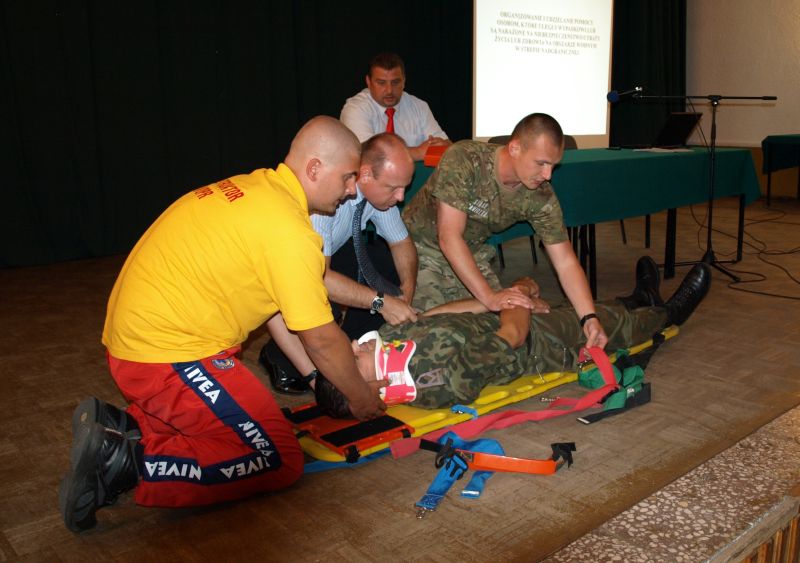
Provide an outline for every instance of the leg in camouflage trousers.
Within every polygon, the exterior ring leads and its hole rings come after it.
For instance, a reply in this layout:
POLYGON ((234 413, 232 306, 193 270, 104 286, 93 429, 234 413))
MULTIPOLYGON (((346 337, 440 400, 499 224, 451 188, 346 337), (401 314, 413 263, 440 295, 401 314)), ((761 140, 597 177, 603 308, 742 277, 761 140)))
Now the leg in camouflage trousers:
MULTIPOLYGON (((442 254, 430 255, 418 247, 419 265, 416 289, 413 302, 413 306, 421 311, 425 311, 442 304, 462 299, 473 297, 456 275, 442 254)), ((496 253, 495 247, 488 245, 484 245, 473 255, 481 273, 491 288, 496 291, 502 289, 498 276, 489 263, 496 253)))

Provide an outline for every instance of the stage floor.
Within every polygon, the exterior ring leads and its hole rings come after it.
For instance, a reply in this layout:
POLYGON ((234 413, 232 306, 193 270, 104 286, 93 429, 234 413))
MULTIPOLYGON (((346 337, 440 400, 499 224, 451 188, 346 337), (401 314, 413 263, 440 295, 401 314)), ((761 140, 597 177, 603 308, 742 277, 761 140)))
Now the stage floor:
MULTIPOLYGON (((689 494, 693 489, 677 480, 703 466, 717 455, 757 446, 753 433, 787 412, 789 423, 779 432, 797 448, 800 381, 797 353, 800 336, 800 287, 783 271, 765 262, 778 263, 797 279, 800 268, 800 205, 795 201, 774 201, 770 210, 760 200, 747 208, 745 260, 734 269, 763 274, 767 281, 739 286, 747 290, 795 296, 794 301, 736 290, 717 271, 709 296, 675 339, 664 344, 646 369, 654 397, 650 404, 586 427, 568 417, 491 432, 510 456, 539 457, 549 451, 550 442, 576 441, 575 465, 552 476, 500 474, 490 479, 480 500, 459 497, 461 480, 437 511, 418 521, 413 507, 435 474, 432 456, 422 452, 396 462, 388 457, 351 469, 307 475, 288 491, 209 508, 177 510, 141 508, 125 495, 116 506, 99 511, 97 528, 77 536, 65 529, 57 509, 57 485, 67 467, 72 409, 89 394, 121 405, 121 397, 108 373, 100 337, 108 294, 124 258, 119 256, 14 270, 0 270, 3 376, 0 429, 0 560, 133 560, 402 561, 504 561, 569 560, 577 552, 597 562, 597 549, 628 534, 613 517, 644 525, 649 541, 635 545, 644 559, 706 558, 729 543, 740 532, 713 519, 728 517, 728 509, 708 510, 701 497, 680 497, 670 486, 689 494), (698 535, 695 545, 676 537, 643 513, 660 494, 684 510, 678 513, 693 528, 719 532, 698 535), (770 250, 796 250, 785 257, 756 253, 765 244, 770 250)), ((665 213, 653 216, 653 248, 643 248, 643 219, 626 220, 628 244, 622 245, 618 222, 598 225, 598 284, 600 300, 630 292, 635 260, 644 253, 662 262, 665 213)), ((533 268, 527 238, 506 244, 504 279, 534 274, 553 303, 562 298, 543 253, 533 268)), ((699 259, 706 236, 694 219, 703 219, 705 205, 679 210, 677 260, 699 259)), ((736 201, 722 199, 715 208, 715 252, 724 260, 735 252, 736 201)), ((267 334, 260 329, 246 342, 242 359, 268 384, 256 361, 267 334)), ((762 498, 774 498, 782 485, 789 492, 798 476, 774 475, 762 498)), ((663 294, 670 295, 686 270, 663 283, 663 294)), ((582 389, 574 383, 558 389, 559 396, 581 395, 582 389)), ((780 449, 775 434, 768 434, 764 456, 780 449)), ((541 404, 535 397, 514 407, 540 409, 541 404)), ((733 467, 721 470, 719 479, 734 479, 733 467)), ((306 400, 278 399, 287 406, 306 400)))

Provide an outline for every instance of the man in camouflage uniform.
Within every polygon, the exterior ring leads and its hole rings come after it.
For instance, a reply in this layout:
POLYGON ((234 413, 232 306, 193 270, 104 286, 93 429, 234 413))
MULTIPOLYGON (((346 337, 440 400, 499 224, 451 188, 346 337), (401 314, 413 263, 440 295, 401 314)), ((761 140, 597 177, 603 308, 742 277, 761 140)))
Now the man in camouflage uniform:
POLYGON ((585 319, 582 325, 589 345, 605 346, 607 338, 597 317, 587 280, 568 239, 559 202, 549 181, 554 168, 563 156, 563 133, 559 124, 549 115, 536 113, 523 118, 516 126, 507 145, 502 146, 467 140, 456 143, 445 152, 437 168, 420 191, 404 209, 403 218, 416 245, 419 258, 419 272, 413 305, 422 311, 456 299, 474 297, 490 311, 499 311, 518 306, 536 310, 532 300, 513 288, 503 289, 489 262, 495 250, 485 243, 491 234, 502 231, 520 221, 528 221, 539 235, 578 318, 585 319))
MULTIPOLYGON (((469 299, 444 305, 427 312, 415 323, 395 326, 383 325, 379 331, 384 342, 414 340, 417 349, 407 366, 417 388, 417 397, 410 405, 425 408, 438 408, 473 402, 485 386, 506 384, 523 375, 563 371, 577 371, 577 352, 585 345, 585 339, 574 310, 570 307, 556 307, 543 314, 533 313, 522 307, 502 310, 499 315, 488 312, 477 300, 469 299)), ((657 265, 645 256, 637 266, 637 288, 632 296, 597 304, 596 310, 604 326, 609 327, 609 348, 615 350, 643 343, 667 326, 683 324, 707 294, 711 279, 710 268, 705 264, 697 264, 687 275, 671 298, 664 303, 658 294, 657 265), (642 284, 642 265, 656 276, 642 284)), ((345 398, 325 380, 317 378, 316 389, 317 402, 326 414, 339 417, 349 417, 345 398)), ((369 381, 375 379, 374 340, 354 347, 356 362, 363 377, 369 381)), ((514 281, 513 287, 531 298, 539 288, 530 278, 514 281)))

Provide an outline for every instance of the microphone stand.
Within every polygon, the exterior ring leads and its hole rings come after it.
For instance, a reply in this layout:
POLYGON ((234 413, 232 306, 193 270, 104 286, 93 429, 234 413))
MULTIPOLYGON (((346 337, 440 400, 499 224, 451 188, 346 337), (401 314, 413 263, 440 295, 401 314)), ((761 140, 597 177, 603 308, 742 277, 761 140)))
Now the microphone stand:
POLYGON ((715 185, 716 137, 716 113, 720 100, 726 99, 747 100, 777 100, 777 96, 748 96, 696 95, 676 96, 672 95, 664 96, 645 96, 634 94, 633 99, 706 99, 710 101, 712 109, 712 120, 709 151, 710 171, 708 202, 707 249, 700 261, 676 262, 675 266, 693 265, 701 262, 713 267, 728 276, 735 282, 742 281, 739 277, 725 269, 721 264, 726 263, 735 263, 739 260, 720 261, 716 258, 713 248, 712 238, 713 226, 713 216, 715 185))

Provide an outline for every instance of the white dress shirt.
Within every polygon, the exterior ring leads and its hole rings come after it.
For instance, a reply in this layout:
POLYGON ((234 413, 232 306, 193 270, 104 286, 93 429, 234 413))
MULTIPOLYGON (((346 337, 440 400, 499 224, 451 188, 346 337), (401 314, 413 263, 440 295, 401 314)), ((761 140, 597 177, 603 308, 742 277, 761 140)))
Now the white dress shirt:
MULTIPOLYGON (((446 134, 435 119, 427 103, 404 91, 399 102, 395 107, 396 111, 394 115, 394 132, 404 140, 409 147, 419 146, 431 136, 448 139, 446 134)), ((347 100, 341 112, 340 120, 363 142, 374 135, 385 131, 388 118, 385 112, 386 108, 377 103, 370 94, 369 89, 365 88, 361 92, 347 100)))
MULTIPOLYGON (((356 205, 364 198, 358 186, 356 196, 341 203, 333 216, 317 214, 311 214, 312 227, 323 239, 323 254, 328 257, 332 256, 353 236, 352 225, 356 205)), ((362 214, 361 229, 366 228, 367 221, 371 220, 375 226, 377 234, 383 238, 390 245, 406 239, 409 235, 400 215, 399 209, 395 206, 383 211, 376 209, 368 201, 362 214)))

